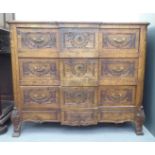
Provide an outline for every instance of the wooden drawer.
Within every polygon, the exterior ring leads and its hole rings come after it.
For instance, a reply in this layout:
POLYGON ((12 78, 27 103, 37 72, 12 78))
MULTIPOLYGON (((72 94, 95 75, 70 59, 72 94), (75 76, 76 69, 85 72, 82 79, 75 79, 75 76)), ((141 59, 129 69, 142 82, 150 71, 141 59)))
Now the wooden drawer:
POLYGON ((93 125, 97 124, 97 112, 94 110, 79 110, 81 111, 75 110, 64 110, 66 111, 62 111, 61 120, 61 124, 65 125, 78 126, 82 126, 93 125))
POLYGON ((99 80, 101 85, 132 85, 136 85, 137 81, 137 75, 138 69, 137 71, 138 64, 136 59, 100 59, 100 64, 99 62, 100 67, 99 76, 99 80))
POLYGON ((98 55, 98 30, 96 29, 78 28, 61 28, 61 46, 60 57, 97 57, 98 55))
POLYGON ((139 29, 118 29, 114 29, 110 28, 112 29, 101 29, 100 32, 100 39, 102 47, 101 46, 100 54, 98 54, 102 57, 138 57, 139 45, 139 29))
POLYGON ((60 84, 59 69, 59 63, 57 59, 41 59, 36 58, 38 59, 19 59, 20 75, 20 84, 23 85, 58 85, 60 84))
POLYGON ((23 56, 40 57, 57 57, 58 55, 58 51, 59 49, 58 44, 59 40, 58 35, 58 31, 57 29, 35 28, 17 28, 17 40, 18 54, 19 56, 23 56))
POLYGON ((60 110, 52 110, 50 111, 26 111, 22 112, 22 117, 23 121, 27 121, 42 122, 47 122, 45 121, 49 122, 53 121, 55 122, 59 122, 60 120, 60 110))
POLYGON ((56 108, 60 107, 60 100, 59 102, 60 96, 59 87, 55 87, 47 86, 49 87, 33 86, 21 86, 20 89, 20 95, 21 101, 20 101, 24 110, 25 107, 25 109, 29 108, 31 109, 36 108, 40 109, 41 108, 52 108, 50 107, 56 108))
POLYGON ((135 86, 100 86, 99 89, 99 105, 102 106, 131 106, 135 105, 135 86))
POLYGON ((116 109, 112 108, 108 108, 106 109, 100 109, 98 115, 99 113, 98 117, 99 115, 98 120, 99 118, 98 122, 107 122, 122 123, 128 121, 134 121, 135 117, 135 109, 133 108, 114 108, 116 109))
POLYGON ((98 87, 62 87, 61 89, 62 107, 63 107, 67 108, 65 107, 71 108, 69 107, 80 108, 85 108, 96 107, 97 105, 97 99, 98 87))
POLYGON ((61 76, 61 85, 66 86, 97 86, 98 84, 98 59, 61 59, 61 70, 60 68, 61 76))

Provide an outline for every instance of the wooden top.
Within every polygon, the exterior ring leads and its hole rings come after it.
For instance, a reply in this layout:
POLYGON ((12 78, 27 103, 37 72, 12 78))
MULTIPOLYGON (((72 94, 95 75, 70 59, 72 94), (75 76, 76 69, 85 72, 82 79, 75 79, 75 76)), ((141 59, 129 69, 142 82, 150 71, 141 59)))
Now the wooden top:
POLYGON ((104 25, 148 25, 151 23, 147 22, 86 22, 78 21, 74 22, 64 21, 57 22, 59 21, 10 21, 7 23, 12 24, 54 24, 58 25, 61 24, 59 25, 64 24, 94 24, 101 25, 99 24, 104 25))

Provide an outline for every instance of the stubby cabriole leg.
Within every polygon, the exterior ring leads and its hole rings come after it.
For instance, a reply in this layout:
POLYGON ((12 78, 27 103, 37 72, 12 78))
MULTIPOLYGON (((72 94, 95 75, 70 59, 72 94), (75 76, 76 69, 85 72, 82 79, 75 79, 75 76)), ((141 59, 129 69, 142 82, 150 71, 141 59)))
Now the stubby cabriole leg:
POLYGON ((145 116, 143 108, 139 108, 141 109, 138 109, 136 114, 135 117, 135 131, 137 135, 143 135, 144 134, 143 131, 143 125, 145 118, 145 116))
POLYGON ((20 112, 15 108, 14 109, 11 116, 11 120, 13 124, 14 131, 12 136, 15 137, 19 137, 20 136, 21 128, 21 124, 22 124, 20 112))

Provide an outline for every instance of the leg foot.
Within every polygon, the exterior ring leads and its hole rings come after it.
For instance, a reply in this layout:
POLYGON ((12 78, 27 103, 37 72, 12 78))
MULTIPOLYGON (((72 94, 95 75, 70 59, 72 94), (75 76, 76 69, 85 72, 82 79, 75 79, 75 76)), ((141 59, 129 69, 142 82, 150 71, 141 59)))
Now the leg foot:
POLYGON ((11 118, 13 124, 14 130, 14 132, 12 136, 15 137, 19 137, 20 136, 21 128, 22 121, 21 120, 21 116, 18 110, 16 109, 14 109, 12 113, 11 118))
POLYGON ((143 135, 144 134, 143 131, 143 125, 145 118, 144 111, 142 108, 138 110, 135 117, 135 131, 137 135, 143 135))

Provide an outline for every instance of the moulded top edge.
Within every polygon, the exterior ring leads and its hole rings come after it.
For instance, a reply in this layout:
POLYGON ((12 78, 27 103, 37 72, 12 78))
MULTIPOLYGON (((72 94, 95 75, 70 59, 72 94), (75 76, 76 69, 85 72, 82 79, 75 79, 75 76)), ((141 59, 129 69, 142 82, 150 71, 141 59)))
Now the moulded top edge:
POLYGON ((59 21, 61 22, 57 21, 8 21, 8 24, 50 24, 59 26, 63 25, 62 26, 66 24, 89 24, 104 25, 148 25, 151 23, 147 22, 86 22, 78 21, 74 22, 64 21, 65 22, 59 21))

